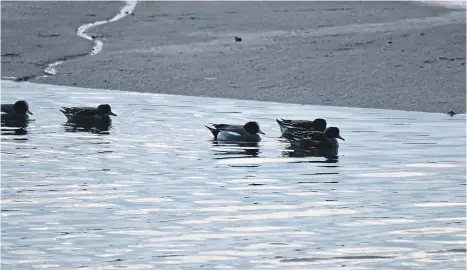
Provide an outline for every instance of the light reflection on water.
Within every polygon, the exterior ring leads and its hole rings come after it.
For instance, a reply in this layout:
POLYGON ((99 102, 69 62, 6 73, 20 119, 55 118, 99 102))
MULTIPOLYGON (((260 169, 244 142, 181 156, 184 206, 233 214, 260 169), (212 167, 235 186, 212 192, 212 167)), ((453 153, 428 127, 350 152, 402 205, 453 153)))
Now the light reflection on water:
POLYGON ((210 269, 312 268, 333 269, 344 266, 348 269, 465 269, 465 117, 415 112, 357 109, 162 95, 74 88, 2 81, 2 102, 10 102, 22 98, 28 100, 35 119, 26 130, 2 129, 1 158, 2 216, 2 269, 70 268, 91 269, 175 269, 204 267, 210 269), (316 157, 291 157, 285 153, 288 145, 277 139, 279 131, 275 117, 300 119, 327 118, 330 125, 338 126, 346 140, 340 144, 338 162, 316 157), (111 129, 106 133, 69 132, 63 124, 66 119, 58 110, 61 106, 94 105, 108 102, 116 114, 111 129), (203 126, 208 123, 242 123, 256 119, 267 134, 257 147, 212 143, 210 132, 203 126))

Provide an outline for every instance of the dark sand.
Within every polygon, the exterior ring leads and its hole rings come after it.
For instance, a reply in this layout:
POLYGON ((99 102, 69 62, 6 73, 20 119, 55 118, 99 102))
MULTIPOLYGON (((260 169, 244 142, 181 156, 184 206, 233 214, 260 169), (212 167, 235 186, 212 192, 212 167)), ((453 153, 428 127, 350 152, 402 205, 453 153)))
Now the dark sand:
POLYGON ((299 103, 310 104, 441 112, 453 111, 466 113, 466 78, 465 73, 466 41, 465 10, 456 10, 410 2, 138 2, 134 16, 128 16, 118 21, 89 29, 88 34, 103 36, 104 48, 99 54, 90 57, 91 42, 76 36, 76 29, 83 24, 113 17, 125 3, 118 2, 1 2, 2 57, 1 74, 40 83, 121 90, 299 103), (58 69, 58 74, 44 78, 43 70, 47 64, 59 59, 67 59, 58 69), (244 38, 241 42, 234 42, 235 35, 244 38))

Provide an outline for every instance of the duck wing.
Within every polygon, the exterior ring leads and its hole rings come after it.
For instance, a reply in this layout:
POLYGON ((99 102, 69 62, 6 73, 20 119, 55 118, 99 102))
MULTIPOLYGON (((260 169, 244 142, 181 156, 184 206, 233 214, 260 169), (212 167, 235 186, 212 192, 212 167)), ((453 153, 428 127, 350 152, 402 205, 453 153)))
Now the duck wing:
POLYGON ((243 126, 244 125, 239 125, 221 124, 212 124, 217 130, 222 131, 231 131, 237 133, 241 135, 245 135, 246 132, 243 126))
POLYGON ((312 129, 313 127, 313 121, 307 120, 294 120, 280 119, 276 119, 276 120, 280 126, 289 127, 299 128, 306 129, 312 129))
POLYGON ((294 143, 301 141, 320 142, 324 142, 328 141, 328 139, 324 133, 325 132, 315 131, 305 130, 301 130, 299 131, 298 131, 287 134, 286 138, 291 142, 294 143))
POLYGON ((15 104, 1 104, 1 112, 10 113, 14 112, 13 111, 13 105, 15 104))
POLYGON ((246 133, 243 126, 241 125, 220 124, 215 124, 211 123, 211 124, 214 128, 207 126, 206 126, 212 133, 215 139, 217 139, 218 134, 222 131, 226 131, 231 132, 233 133, 231 135, 235 134, 239 134, 235 136, 242 136, 246 133))
POLYGON ((97 113, 97 109, 92 107, 62 107, 62 108, 60 111, 66 115, 74 115, 91 116, 95 115, 97 113))
POLYGON ((238 125, 222 124, 210 124, 213 126, 217 129, 220 130, 227 130, 231 131, 242 130, 243 128, 243 126, 242 125, 238 125))
POLYGON ((295 133, 301 134, 300 133, 309 131, 313 131, 314 129, 313 121, 305 120, 292 120, 280 119, 276 119, 276 120, 279 125, 281 131, 282 137, 287 138, 292 134, 295 133))
POLYGON ((97 108, 91 107, 82 107, 80 110, 75 113, 75 115, 84 116, 94 116, 98 114, 99 114, 97 108))
POLYGON ((281 137, 286 139, 289 140, 293 140, 300 139, 308 137, 318 136, 318 135, 320 131, 316 131, 311 129, 295 128, 285 128, 280 132, 282 133, 281 137))

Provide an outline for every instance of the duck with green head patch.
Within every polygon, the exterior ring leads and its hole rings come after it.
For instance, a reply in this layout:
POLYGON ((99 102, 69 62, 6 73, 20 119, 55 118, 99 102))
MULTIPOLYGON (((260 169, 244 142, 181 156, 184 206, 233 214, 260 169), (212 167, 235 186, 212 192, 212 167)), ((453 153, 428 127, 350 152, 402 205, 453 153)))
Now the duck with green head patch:
POLYGON ((210 124, 214 127, 205 126, 210 130, 213 135, 215 140, 222 141, 234 141, 253 142, 257 142, 261 141, 261 137, 257 134, 265 134, 261 131, 258 123, 254 121, 250 121, 243 125, 217 124, 210 124))
POLYGON ((73 123, 79 125, 91 125, 102 124, 106 123, 110 125, 111 121, 110 115, 117 116, 116 114, 111 111, 110 105, 106 104, 102 104, 96 107, 62 107, 61 112, 66 116, 69 123, 73 123))

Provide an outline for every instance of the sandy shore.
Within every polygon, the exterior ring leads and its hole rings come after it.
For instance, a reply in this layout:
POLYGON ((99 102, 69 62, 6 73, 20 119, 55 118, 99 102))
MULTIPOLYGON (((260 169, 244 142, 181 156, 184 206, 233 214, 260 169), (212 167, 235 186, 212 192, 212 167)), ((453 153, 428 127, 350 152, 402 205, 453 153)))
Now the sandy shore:
POLYGON ((308 104, 410 110, 433 112, 466 112, 465 41, 465 11, 409 2, 138 2, 134 14, 115 22, 92 28, 86 33, 96 36, 105 43, 103 49, 98 55, 89 55, 92 48, 92 42, 76 36, 76 29, 82 24, 114 17, 123 6, 123 2, 2 2, 2 77, 13 77, 40 83, 134 91, 274 101, 308 104), (58 59, 65 60, 54 76, 43 77, 45 66, 58 59), (242 42, 235 42, 234 36, 242 37, 242 42))

